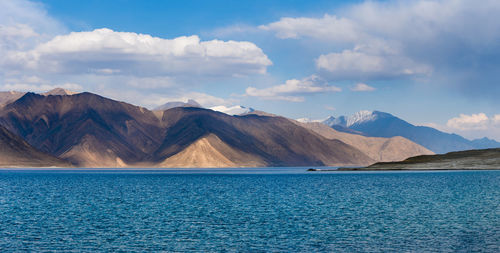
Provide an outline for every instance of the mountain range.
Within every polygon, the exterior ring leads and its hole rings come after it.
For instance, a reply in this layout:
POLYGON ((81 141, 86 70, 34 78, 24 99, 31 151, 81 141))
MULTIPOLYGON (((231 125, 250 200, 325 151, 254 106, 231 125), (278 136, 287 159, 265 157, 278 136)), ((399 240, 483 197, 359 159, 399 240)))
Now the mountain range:
POLYGON ((28 92, 18 99, 0 108, 0 125, 21 140, 30 147, 40 153, 66 161, 77 167, 196 167, 315 166, 366 165, 377 162, 360 150, 337 139, 328 139, 285 118, 254 115, 233 116, 207 109, 192 107, 177 107, 162 111, 151 111, 145 108, 110 99, 91 93, 85 92, 71 95, 41 95, 28 92))
MULTIPOLYGON (((1 93, 4 104, 0 108, 0 122, 2 137, 0 157, 0 166, 69 167, 247 167, 274 166, 364 166, 377 162, 399 161, 413 156, 434 154, 434 150, 397 134, 390 136, 377 136, 366 129, 383 129, 387 121, 399 127, 403 121, 389 114, 378 112, 360 114, 353 118, 331 118, 323 123, 317 122, 298 121, 240 106, 205 109, 195 101, 168 103, 153 110, 110 99, 88 92, 76 93, 61 89, 56 89, 42 94, 13 92, 1 93), (333 122, 337 129, 325 125, 333 122), (370 127, 363 127, 367 124, 375 124, 370 127), (27 163, 29 157, 34 159, 27 163)), ((492 145, 489 139, 475 141, 476 145, 492 145)))
POLYGON ((321 122, 339 131, 354 134, 372 137, 381 137, 388 138, 398 136, 404 137, 414 142, 419 144, 436 153, 446 153, 448 152, 475 149, 494 148, 500 147, 500 143, 496 141, 485 138, 476 140, 468 140, 459 135, 446 133, 430 127, 413 125, 403 120, 388 113, 376 111, 361 111, 351 116, 341 116, 337 118, 330 117, 321 122))

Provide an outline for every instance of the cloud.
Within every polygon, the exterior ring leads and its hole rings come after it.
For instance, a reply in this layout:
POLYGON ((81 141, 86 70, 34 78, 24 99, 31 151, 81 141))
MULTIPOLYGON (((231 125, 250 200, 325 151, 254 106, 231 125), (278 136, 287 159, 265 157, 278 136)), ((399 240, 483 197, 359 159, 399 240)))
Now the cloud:
POLYGON ((84 73, 107 74, 119 73, 125 75, 147 76, 170 75, 219 76, 241 76, 266 73, 266 68, 272 63, 259 47, 250 42, 224 41, 217 40, 203 41, 197 36, 183 36, 172 39, 165 39, 143 34, 127 32, 118 32, 104 28, 86 32, 73 32, 69 34, 57 36, 27 52, 20 52, 12 55, 13 62, 22 62, 31 69, 52 73, 67 74, 80 74, 84 73))
POLYGON ((351 89, 352 91, 361 92, 370 92, 376 90, 375 88, 364 83, 358 83, 353 87, 351 89))
POLYGON ((335 111, 337 109, 335 107, 326 105, 324 108, 327 110, 331 111, 335 111))
POLYGON ((315 75, 312 75, 301 80, 295 79, 288 80, 283 84, 262 89, 258 89, 253 87, 248 87, 246 90, 246 95, 249 96, 259 97, 260 98, 270 100, 283 100, 293 102, 301 102, 306 101, 304 97, 299 95, 319 93, 334 92, 340 92, 341 88, 334 86, 329 85, 322 79, 315 75))
POLYGON ((339 18, 326 14, 321 18, 308 18, 304 17, 294 18, 285 17, 276 22, 271 23, 267 25, 261 25, 259 28, 266 31, 271 31, 275 32, 277 37, 283 39, 287 39, 291 38, 296 39, 300 37, 311 37, 317 39, 333 41, 348 42, 356 41, 357 40, 364 36, 364 35, 358 28, 356 23, 349 19, 345 18, 339 18))
POLYGON ((426 123, 422 125, 438 129, 445 132, 452 133, 456 133, 470 139, 474 139, 486 137, 494 139, 500 142, 500 114, 492 115, 494 116, 488 117, 485 113, 469 114, 461 114, 457 117, 449 119, 445 125, 438 124, 434 123, 426 123))
POLYGON ((499 125, 500 127, 500 114, 496 114, 498 115, 494 115, 492 119, 492 121, 494 125, 499 125))
POLYGON ((372 46, 369 51, 365 46, 358 46, 352 50, 345 50, 339 53, 332 53, 324 55, 320 55, 316 60, 316 66, 322 74, 330 79, 341 80, 372 79, 388 79, 398 77, 421 75, 426 75, 432 72, 431 67, 423 64, 418 64, 409 58, 402 55, 398 52, 392 49, 387 51, 385 47, 374 49, 372 46))
POLYGON ((460 114, 460 116, 449 120, 448 121, 446 125, 451 128, 453 129, 464 130, 483 130, 487 129, 490 122, 489 118, 483 113, 477 113, 479 114, 474 114, 470 115, 460 114))
POLYGON ((233 99, 226 99, 218 97, 204 93, 196 92, 189 92, 185 93, 179 92, 175 96, 169 95, 156 95, 153 99, 145 98, 152 101, 148 103, 155 107, 156 106, 162 105, 168 102, 179 101, 187 101, 191 99, 195 100, 197 102, 201 105, 206 108, 217 106, 227 106, 237 102, 233 99))
POLYGON ((310 45, 322 45, 324 52, 316 59, 316 65, 322 76, 331 80, 344 80, 363 81, 376 79, 428 77, 445 82, 470 93, 475 92, 492 97, 500 95, 500 88, 492 87, 491 83, 500 83, 500 77, 497 73, 500 63, 500 23, 497 18, 500 11, 500 2, 496 0, 485 0, 478 4, 474 1, 462 0, 412 1, 394 1, 367 1, 338 10, 336 15, 328 14, 321 17, 284 17, 277 21, 261 26, 262 30, 272 32, 280 39, 299 39, 310 45))

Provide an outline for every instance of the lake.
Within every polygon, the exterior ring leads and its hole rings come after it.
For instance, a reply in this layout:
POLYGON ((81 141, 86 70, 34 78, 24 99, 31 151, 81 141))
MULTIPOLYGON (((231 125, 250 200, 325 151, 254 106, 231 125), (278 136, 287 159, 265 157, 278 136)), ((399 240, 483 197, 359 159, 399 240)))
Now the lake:
POLYGON ((0 251, 183 251, 322 252, 434 251, 447 252, 500 252, 500 171, 381 172, 305 172, 306 168, 286 168, 276 169, 263 168, 259 169, 146 171, 0 171, 0 251))

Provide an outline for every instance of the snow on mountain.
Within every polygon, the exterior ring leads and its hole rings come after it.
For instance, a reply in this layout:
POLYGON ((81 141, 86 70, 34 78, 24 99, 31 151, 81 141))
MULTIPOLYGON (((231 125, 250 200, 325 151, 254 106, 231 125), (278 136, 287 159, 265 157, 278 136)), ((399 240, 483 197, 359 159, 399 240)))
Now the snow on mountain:
POLYGON ((320 123, 324 121, 322 120, 313 120, 309 118, 299 118, 295 120, 302 123, 309 123, 316 122, 320 122, 320 123))
POLYGON ((347 127, 349 127, 355 124, 366 123, 364 122, 375 121, 373 120, 377 119, 377 114, 372 111, 363 110, 363 111, 356 112, 356 113, 351 116, 347 117, 346 124, 347 127))
POLYGON ((209 108, 209 109, 220 112, 230 115, 239 115, 252 112, 255 110, 252 108, 246 107, 238 105, 237 106, 227 107, 222 105, 220 106, 216 106, 209 108))

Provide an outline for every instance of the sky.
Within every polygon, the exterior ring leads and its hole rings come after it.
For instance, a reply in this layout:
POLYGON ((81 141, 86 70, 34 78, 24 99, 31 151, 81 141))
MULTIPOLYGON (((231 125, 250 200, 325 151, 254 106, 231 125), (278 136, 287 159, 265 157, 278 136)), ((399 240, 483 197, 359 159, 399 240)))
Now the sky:
POLYGON ((0 0, 0 90, 45 91, 55 87, 61 87, 76 91, 87 91, 134 104, 152 108, 167 102, 194 99, 205 107, 241 105, 292 118, 322 119, 331 116, 349 115, 361 110, 376 110, 390 113, 414 124, 430 126, 470 138, 490 137, 500 141, 500 0, 473 1, 469 0, 403 1, 305 1, 299 0, 209 1, 97 0, 77 1, 55 0, 0 0))

